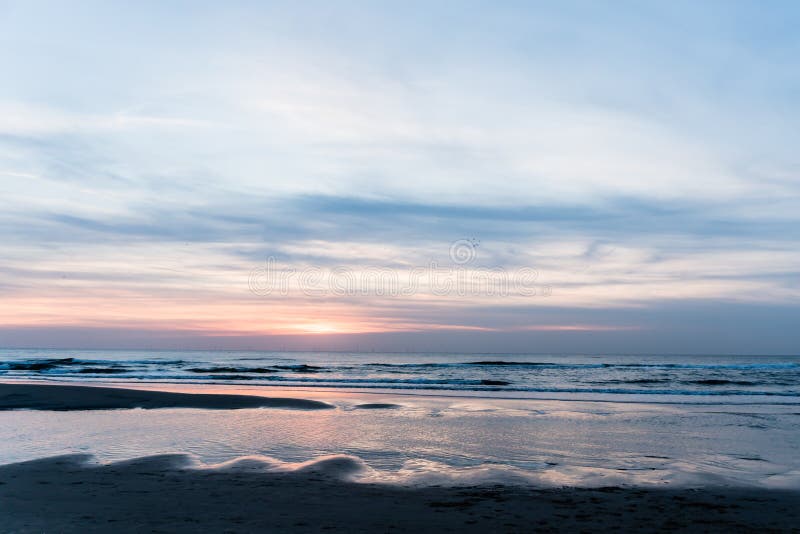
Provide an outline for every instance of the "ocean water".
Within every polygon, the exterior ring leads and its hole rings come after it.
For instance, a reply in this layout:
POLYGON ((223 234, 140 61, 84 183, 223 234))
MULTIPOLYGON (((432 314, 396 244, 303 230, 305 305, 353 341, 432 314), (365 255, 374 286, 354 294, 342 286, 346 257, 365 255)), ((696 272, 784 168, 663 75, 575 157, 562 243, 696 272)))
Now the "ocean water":
POLYGON ((198 351, 107 351, 1 350, 0 355, 0 379, 73 381, 78 382, 244 384, 263 387, 280 386, 358 390, 389 390, 415 393, 471 393, 494 397, 603 399, 608 400, 648 400, 654 402, 709 402, 712 398, 724 402, 756 402, 785 403, 800 402, 800 356, 628 355, 570 355, 394 353, 329 353, 198 351))
POLYGON ((331 403, 335 409, 310 411, 278 409, 212 410, 182 409, 57 412, 19 410, 0 412, 0 464, 62 454, 86 453, 102 463, 158 454, 189 454, 201 465, 213 465, 254 456, 272 469, 292 469, 336 455, 363 467, 356 479, 409 485, 498 483, 583 486, 624 485, 728 485, 800 489, 800 358, 793 356, 685 356, 402 354, 7 350, 0 352, 0 380, 87 383, 180 391, 221 392, 316 399, 331 403), (361 409, 363 403, 392 405, 390 409, 361 409))

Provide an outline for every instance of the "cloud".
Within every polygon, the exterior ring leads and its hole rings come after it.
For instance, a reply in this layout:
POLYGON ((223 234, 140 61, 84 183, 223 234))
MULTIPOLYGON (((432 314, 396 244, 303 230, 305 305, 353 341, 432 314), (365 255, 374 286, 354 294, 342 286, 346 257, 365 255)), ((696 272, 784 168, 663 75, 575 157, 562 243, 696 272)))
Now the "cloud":
MULTIPOLYGON (((470 2, 460 6, 417 4, 196 5, 190 13, 168 5, 128 6, 120 12, 99 2, 72 6, 10 2, 0 18, 0 204, 0 293, 16 308, 2 319, 22 329, 49 323, 99 329, 105 321, 146 328, 228 332, 342 331, 357 332, 442 330, 478 332, 588 326, 629 330, 630 339, 660 339, 644 332, 660 328, 635 315, 673 305, 690 311, 699 301, 774 308, 777 315, 794 313, 798 298, 799 116, 796 27, 800 11, 789 2, 765 11, 755 4, 631 6, 614 10, 584 3, 547 6, 470 2), (449 244, 459 238, 481 241, 474 268, 533 268, 554 293, 547 299, 435 296, 428 289, 408 298, 313 298, 296 293, 279 302, 260 302, 247 292, 247 274, 270 257, 287 269, 346 267, 354 272, 386 267, 405 273, 417 266, 448 265, 449 244), (560 308, 571 310, 556 320, 544 320, 560 308), (252 321, 253 309, 271 315, 252 321)), ((731 318, 745 331, 751 316, 731 318)))

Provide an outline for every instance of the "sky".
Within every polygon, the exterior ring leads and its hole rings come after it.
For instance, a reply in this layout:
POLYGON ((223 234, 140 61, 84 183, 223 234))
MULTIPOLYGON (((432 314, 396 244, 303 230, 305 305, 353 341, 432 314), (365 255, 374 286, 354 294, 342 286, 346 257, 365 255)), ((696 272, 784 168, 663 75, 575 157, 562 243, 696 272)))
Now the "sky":
POLYGON ((795 2, 413 2, 0 2, 0 347, 642 353, 797 354, 800 350, 800 47, 800 6, 795 2))

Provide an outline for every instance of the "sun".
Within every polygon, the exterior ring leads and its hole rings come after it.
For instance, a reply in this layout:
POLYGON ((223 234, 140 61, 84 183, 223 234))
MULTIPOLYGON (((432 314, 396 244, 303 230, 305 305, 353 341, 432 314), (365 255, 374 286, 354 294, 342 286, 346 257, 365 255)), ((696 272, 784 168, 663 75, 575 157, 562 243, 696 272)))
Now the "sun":
POLYGON ((341 330, 334 325, 328 323, 311 323, 307 324, 298 326, 298 329, 306 333, 311 334, 318 334, 337 333, 341 330))

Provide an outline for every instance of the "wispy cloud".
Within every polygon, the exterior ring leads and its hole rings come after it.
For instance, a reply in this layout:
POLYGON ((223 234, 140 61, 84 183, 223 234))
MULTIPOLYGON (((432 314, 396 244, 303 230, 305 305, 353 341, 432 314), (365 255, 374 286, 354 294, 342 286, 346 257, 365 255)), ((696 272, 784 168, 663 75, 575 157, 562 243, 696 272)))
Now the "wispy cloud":
MULTIPOLYGON (((378 335, 453 331, 463 338, 506 334, 518 344, 527 336, 627 336, 654 347, 694 328, 697 305, 714 306, 728 332, 761 328, 756 311, 778 323, 797 314, 800 189, 798 69, 800 10, 793 3, 728 5, 679 3, 617 7, 580 3, 540 6, 470 2, 455 7, 445 4, 195 4, 190 11, 170 5, 4 3, 0 23, 0 275, 5 332, 48 329, 65 340, 62 328, 201 333, 207 336, 378 335), (376 295, 319 298, 295 291, 278 299, 265 299, 248 292, 247 275, 270 257, 286 270, 393 268, 404 277, 416 267, 449 266, 448 247, 456 239, 475 239, 481 246, 471 269, 534 269, 553 292, 546 298, 434 295, 428 285, 400 299, 376 295)), ((782 347, 798 347, 791 333, 784 333, 782 347)))

